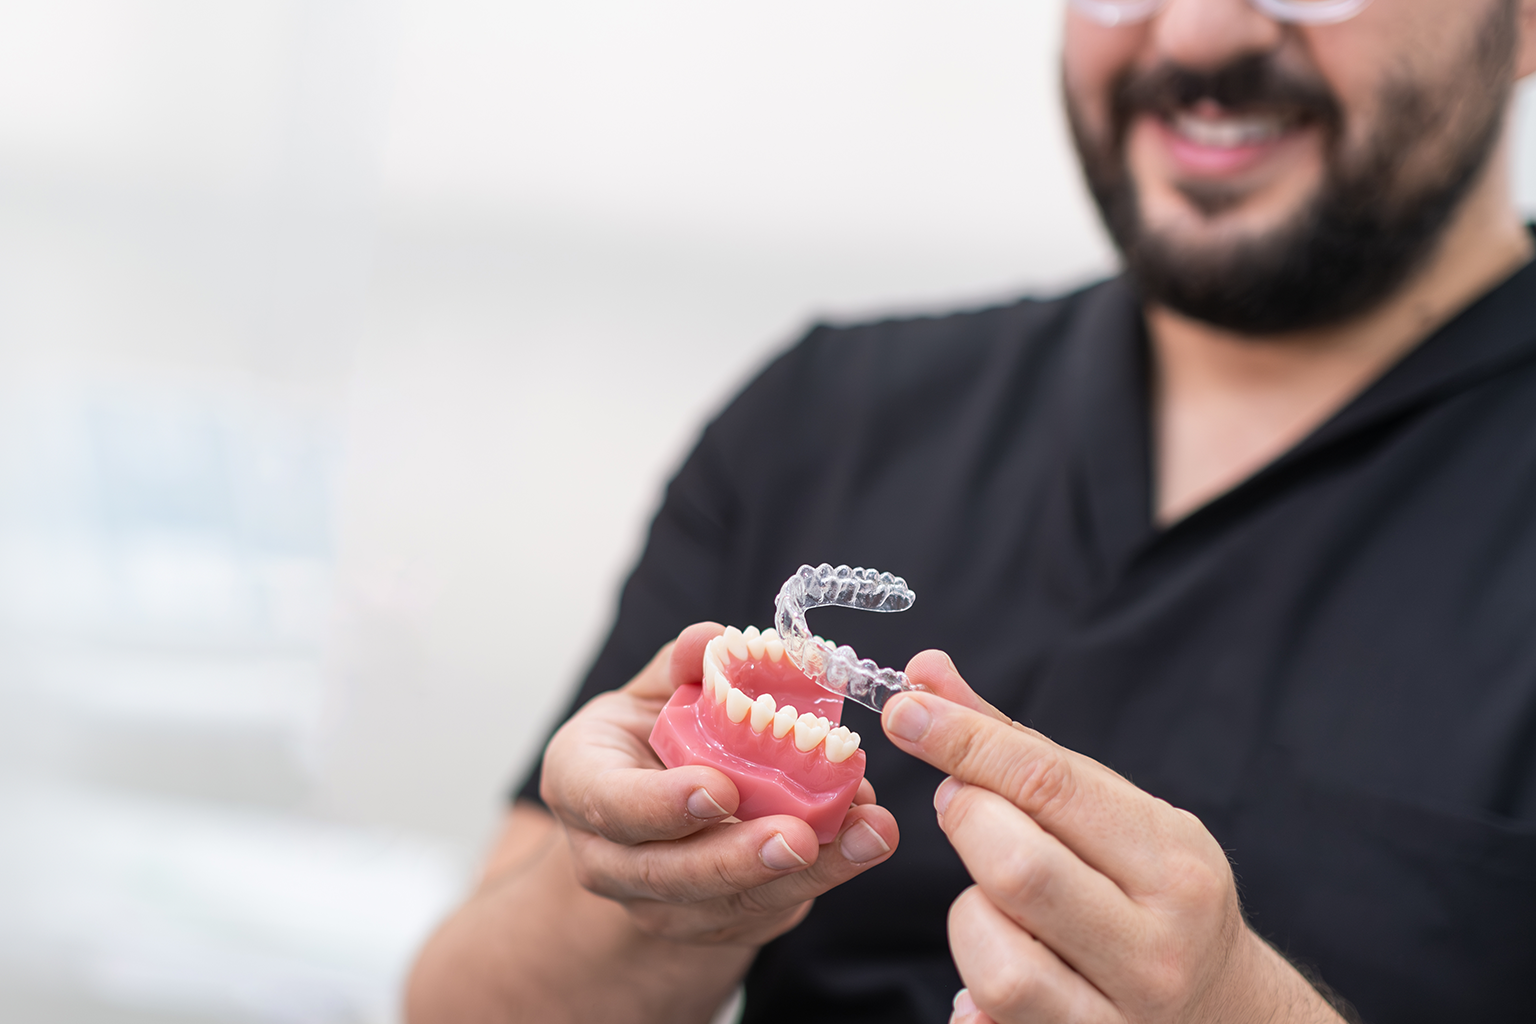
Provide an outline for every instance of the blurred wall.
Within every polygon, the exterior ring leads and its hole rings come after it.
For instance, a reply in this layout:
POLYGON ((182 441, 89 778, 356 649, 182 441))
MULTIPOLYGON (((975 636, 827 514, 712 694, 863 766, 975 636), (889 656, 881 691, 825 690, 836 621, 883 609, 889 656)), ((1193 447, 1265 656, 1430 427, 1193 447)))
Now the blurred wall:
MULTIPOLYGON (((663 483, 708 414, 815 317, 936 308, 1070 286, 1114 266, 1076 177, 1056 99, 1057 3, 786 2, 762 9, 685 0, 644 4, 189 0, 15 0, 0 7, 0 822, 0 1018, 34 1021, 392 1021, 400 975, 428 926, 466 886, 504 800, 597 644, 663 483)), ((1525 107, 1518 134, 1522 196, 1536 199, 1536 154, 1525 107)))

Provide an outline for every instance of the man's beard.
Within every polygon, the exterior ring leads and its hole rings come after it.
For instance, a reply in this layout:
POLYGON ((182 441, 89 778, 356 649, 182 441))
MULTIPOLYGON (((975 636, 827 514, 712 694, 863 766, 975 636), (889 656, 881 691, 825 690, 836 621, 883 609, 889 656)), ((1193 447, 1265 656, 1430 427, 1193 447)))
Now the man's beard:
MULTIPOLYGON (((1210 72, 1167 66, 1123 76, 1114 88, 1109 139, 1093 139, 1068 93, 1068 112, 1078 153, 1099 210, 1145 300, 1243 335, 1270 335, 1344 321, 1380 305, 1424 262, 1497 147, 1512 80, 1515 40, 1514 3, 1499 2, 1453 82, 1393 81, 1383 88, 1375 128, 1354 154, 1345 152, 1342 107, 1323 83, 1284 71, 1269 54, 1247 57, 1210 72), (1313 123, 1322 130, 1325 158, 1324 179, 1310 202, 1274 230, 1214 245, 1189 245, 1144 223, 1126 156, 1126 136, 1137 115, 1170 116, 1202 100, 1214 101, 1225 113, 1280 113, 1290 124, 1313 123), (1439 154, 1418 153, 1426 144, 1441 147, 1439 154)), ((1186 200, 1207 218, 1241 202, 1241 195, 1186 185, 1180 189, 1186 200)))

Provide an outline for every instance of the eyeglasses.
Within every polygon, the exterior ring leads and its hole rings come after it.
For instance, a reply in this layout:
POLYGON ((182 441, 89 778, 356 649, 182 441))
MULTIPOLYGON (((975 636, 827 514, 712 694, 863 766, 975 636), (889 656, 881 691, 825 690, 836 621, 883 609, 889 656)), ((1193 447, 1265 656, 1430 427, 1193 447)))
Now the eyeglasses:
MULTIPOLYGON (((1278 21, 1302 24, 1324 24, 1340 22, 1353 17, 1367 6, 1371 0, 1248 0, 1252 6, 1265 15, 1278 21)), ((1075 9, 1109 27, 1147 20, 1165 5, 1167 0, 1068 0, 1075 9)))

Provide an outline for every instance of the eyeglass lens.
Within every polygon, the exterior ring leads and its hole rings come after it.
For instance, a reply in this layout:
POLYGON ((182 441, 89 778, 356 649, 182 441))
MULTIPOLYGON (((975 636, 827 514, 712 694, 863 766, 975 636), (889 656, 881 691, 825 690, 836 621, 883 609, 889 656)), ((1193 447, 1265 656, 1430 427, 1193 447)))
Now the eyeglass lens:
MULTIPOLYGON (((1267 16, 1280 21, 1304 24, 1325 24, 1343 21, 1353 17, 1369 4, 1370 0, 1249 0, 1252 6, 1267 16)), ((1084 14, 1108 26, 1127 24, 1144 20, 1155 14, 1167 0, 1070 0, 1072 6, 1084 14)))

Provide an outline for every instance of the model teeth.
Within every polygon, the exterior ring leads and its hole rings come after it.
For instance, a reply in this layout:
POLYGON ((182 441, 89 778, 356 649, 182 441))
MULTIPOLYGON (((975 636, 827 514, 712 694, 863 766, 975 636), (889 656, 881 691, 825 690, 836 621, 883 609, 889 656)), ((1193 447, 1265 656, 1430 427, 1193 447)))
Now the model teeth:
POLYGON ((727 698, 725 703, 727 715, 733 723, 740 723, 745 720, 754 704, 751 698, 743 691, 732 686, 728 692, 727 698))
POLYGON ((783 643, 773 628, 759 631, 756 627, 750 626, 743 630, 728 626, 724 633, 712 639, 706 647, 705 654, 706 661, 713 660, 723 669, 732 660, 742 661, 767 659, 776 663, 782 660, 784 653, 783 643))
POLYGON ((829 731, 824 742, 825 748, 825 754, 828 760, 834 763, 840 763, 848 759, 858 749, 860 742, 859 734, 852 732, 845 726, 839 726, 829 731))
POLYGON ((742 631, 744 641, 750 658, 754 660, 762 660, 765 655, 765 647, 763 639, 758 629, 754 626, 750 626, 742 631))
POLYGON ((794 741, 797 749, 803 752, 809 752, 821 743, 829 733, 829 729, 823 720, 807 711, 796 720, 794 728, 794 741))
POLYGON ((705 691, 716 704, 725 699, 725 693, 729 686, 722 670, 717 664, 706 658, 704 665, 704 672, 703 683, 705 691))
POLYGON ((775 739, 782 739, 794 728, 798 714, 797 710, 791 705, 786 705, 777 710, 773 718, 773 734, 775 739))
POLYGON ((729 688, 729 684, 725 676, 724 665, 729 658, 721 637, 716 637, 707 645, 704 658, 703 681, 706 691, 712 695, 716 703, 723 701, 729 688))
POLYGON ((761 733, 774 719, 776 711, 776 702, 774 697, 769 693, 764 692, 753 703, 750 711, 751 719, 751 727, 754 733, 761 733))
POLYGON ((727 649, 735 660, 747 660, 749 656, 749 651, 743 633, 734 626, 726 627, 723 637, 727 649))
POLYGON ((781 740, 791 736, 798 751, 810 753, 820 745, 826 758, 835 764, 845 761, 858 749, 860 737, 843 726, 833 726, 829 718, 808 712, 801 714, 791 705, 778 707, 772 693, 762 693, 755 700, 730 683, 726 668, 732 661, 781 661, 785 653, 783 643, 774 629, 760 630, 753 626, 742 630, 728 626, 724 633, 712 639, 706 647, 703 668, 703 688, 716 704, 723 704, 726 716, 734 723, 747 723, 755 734, 763 734, 771 725, 773 738, 781 740))

